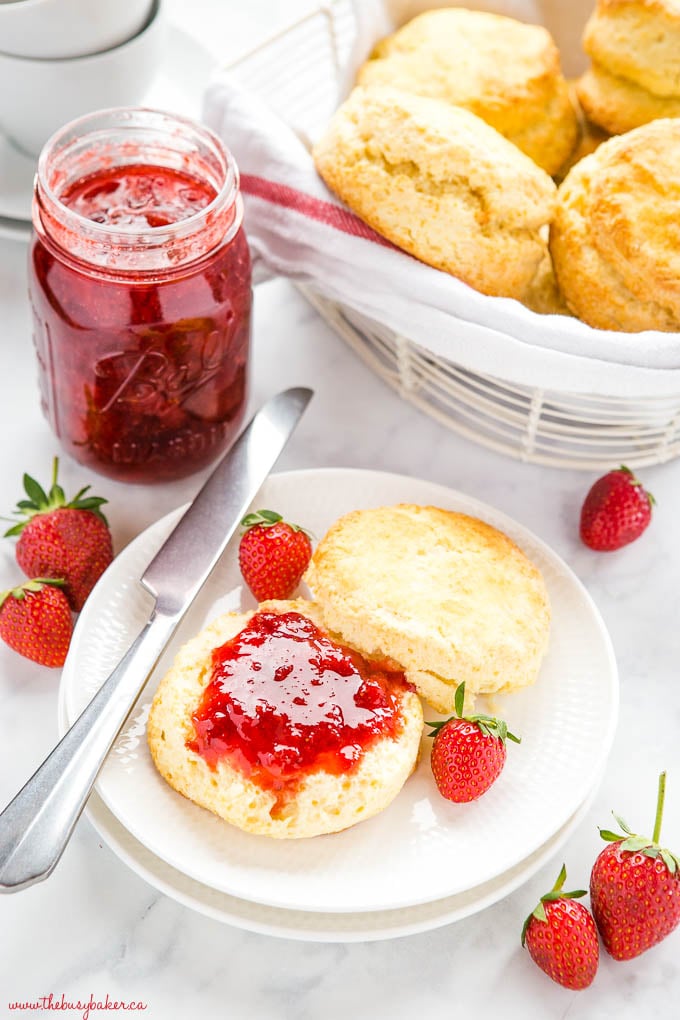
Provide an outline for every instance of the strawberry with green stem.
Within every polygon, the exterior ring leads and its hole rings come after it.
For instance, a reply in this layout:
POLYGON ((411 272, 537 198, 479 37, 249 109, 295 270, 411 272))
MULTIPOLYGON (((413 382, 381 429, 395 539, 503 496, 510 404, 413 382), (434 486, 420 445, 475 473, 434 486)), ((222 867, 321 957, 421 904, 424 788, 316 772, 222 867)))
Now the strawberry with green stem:
POLYGON ((62 667, 68 651, 73 627, 70 608, 62 587, 64 582, 59 579, 35 578, 15 588, 0 593, 0 638, 18 653, 42 665, 53 667, 62 667))
POLYGON ((616 960, 627 960, 636 957, 661 941, 680 924, 680 858, 659 844, 665 797, 666 773, 662 772, 659 777, 655 820, 652 838, 633 833, 620 816, 613 815, 623 831, 618 833, 603 828, 599 833, 608 844, 598 856, 592 869, 590 887, 592 909, 606 950, 616 960))
POLYGON ((580 536, 585 545, 596 551, 614 551, 636 540, 646 529, 650 523, 655 500, 629 468, 623 465, 617 470, 611 471, 596 481, 587 494, 582 507, 580 521, 580 536))
POLYGON ((261 510, 246 515, 241 522, 243 531, 239 546, 238 557, 242 576, 258 602, 274 599, 288 599, 295 592, 310 561, 312 550, 310 538, 307 532, 299 526, 284 521, 281 515, 271 510, 261 510))
POLYGON ((504 720, 483 714, 464 715, 465 682, 457 687, 454 702, 455 715, 446 720, 426 723, 431 727, 434 740, 431 755, 431 768, 439 791, 446 799, 458 803, 465 803, 476 799, 486 792, 498 777, 504 766, 506 758, 506 739, 520 744, 521 739, 510 732, 504 720))
POLYGON ((23 483, 27 498, 19 501, 15 514, 23 518, 5 532, 5 537, 19 535, 16 550, 16 560, 27 577, 39 577, 61 578, 64 583, 64 592, 72 609, 77 612, 81 609, 93 586, 113 559, 112 540, 107 521, 100 509, 107 500, 101 497, 87 495, 91 486, 85 486, 71 500, 67 500, 64 490, 58 483, 58 458, 54 457, 51 488, 46 492, 35 479, 25 473, 23 483))
POLYGON ((599 964, 599 946, 596 926, 593 917, 584 905, 575 901, 586 894, 586 890, 564 891, 563 887, 566 880, 566 868, 564 864, 551 891, 541 897, 537 906, 524 922, 521 938, 522 946, 528 950, 532 959, 551 979, 569 989, 580 990, 589 986, 594 979, 599 964))

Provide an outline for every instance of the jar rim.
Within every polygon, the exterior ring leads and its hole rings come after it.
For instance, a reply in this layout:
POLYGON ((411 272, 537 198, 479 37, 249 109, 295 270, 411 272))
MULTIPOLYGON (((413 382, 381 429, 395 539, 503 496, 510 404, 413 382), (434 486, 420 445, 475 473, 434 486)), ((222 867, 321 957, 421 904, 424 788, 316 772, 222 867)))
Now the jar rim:
MULTIPOLYGON (((77 238, 86 255, 75 254, 104 267, 124 268, 111 252, 111 244, 119 247, 123 260, 128 253, 135 253, 133 270, 159 268, 153 255, 170 249, 173 253, 170 265, 175 266, 187 261, 181 254, 186 245, 205 233, 205 244, 198 254, 202 256, 233 237, 241 225, 242 207, 239 197, 239 173, 234 158, 217 134, 205 125, 188 117, 148 107, 122 106, 94 111, 71 121, 59 128, 47 141, 40 154, 36 173, 33 222, 37 232, 55 233, 44 223, 43 213, 62 237, 67 234, 77 238), (142 131, 146 129, 179 141, 182 134, 196 143, 194 148, 185 149, 187 155, 196 154, 200 143, 213 161, 215 195, 206 206, 186 217, 162 226, 143 228, 128 224, 99 223, 83 215, 62 202, 53 164, 56 158, 63 163, 81 147, 96 151, 98 145, 105 145, 112 131, 142 131), (214 228, 219 224, 225 228, 221 231, 214 228)), ((131 160, 121 158, 117 165, 123 165, 131 160)))

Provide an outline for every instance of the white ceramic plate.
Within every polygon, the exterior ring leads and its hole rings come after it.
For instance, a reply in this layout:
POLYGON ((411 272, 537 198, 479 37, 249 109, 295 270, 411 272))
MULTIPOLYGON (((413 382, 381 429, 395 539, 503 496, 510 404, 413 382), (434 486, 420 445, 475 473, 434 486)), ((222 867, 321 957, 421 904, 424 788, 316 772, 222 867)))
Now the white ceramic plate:
MULTIPOLYGON (((383 814, 341 833, 308 840, 278 841, 243 833, 176 794, 157 774, 145 743, 145 721, 154 687, 180 644, 220 610, 252 606, 250 598, 243 598, 234 542, 229 548, 188 615, 140 699, 101 774, 96 788, 105 804, 136 839, 177 870, 214 889, 245 900, 296 911, 349 912, 390 910, 443 899, 492 881, 522 862, 555 836, 583 804, 608 755, 616 724, 618 691, 615 661, 603 622, 581 583, 552 551, 522 527, 494 509, 444 487, 406 477, 365 471, 334 469, 272 475, 252 505, 273 508, 320 536, 339 515, 352 509, 401 502, 431 503, 479 516, 508 533, 543 570, 554 610, 550 648, 536 686, 499 700, 499 708, 523 744, 511 746, 502 776, 484 797, 470 805, 453 805, 440 798, 431 778, 427 753, 399 796, 383 814)), ((179 510, 147 529, 118 557, 96 587, 80 617, 62 679, 66 716, 75 719, 149 616, 150 599, 135 582, 177 517, 179 510)))
MULTIPOLYGON (((144 99, 143 104, 186 116, 200 117, 203 93, 216 63, 215 59, 201 43, 174 25, 168 25, 163 63, 153 84, 144 99)), ((0 132, 0 236, 26 241, 30 234, 32 191, 33 181, 37 160, 21 152, 0 132)))
MULTIPOLYGON (((579 809, 551 840, 524 861, 492 881, 459 894, 429 903, 395 910, 352 913, 324 913, 286 910, 232 897, 195 881, 158 858, 132 836, 106 807, 95 792, 91 797, 85 813, 101 837, 124 863, 151 885, 183 905, 215 920, 258 933, 304 941, 341 942, 374 941, 411 935, 448 925, 485 909, 509 894, 526 882, 557 853, 581 821, 591 805, 600 783, 600 779, 579 809)), ((61 720, 61 733, 66 728, 61 720)))

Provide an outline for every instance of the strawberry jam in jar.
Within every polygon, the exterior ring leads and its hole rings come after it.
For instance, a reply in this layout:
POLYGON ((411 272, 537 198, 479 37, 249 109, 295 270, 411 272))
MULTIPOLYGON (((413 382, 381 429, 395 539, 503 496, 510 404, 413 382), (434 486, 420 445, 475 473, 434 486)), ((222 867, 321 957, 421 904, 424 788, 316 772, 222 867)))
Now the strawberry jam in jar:
POLYGON ((243 224, 236 163, 215 134, 190 120, 147 109, 123 108, 92 113, 64 127, 48 142, 39 159, 33 207, 34 236, 29 259, 29 282, 43 411, 67 451, 79 461, 118 480, 147 483, 183 477, 207 465, 230 444, 243 418, 247 391, 252 296, 250 259, 243 224))

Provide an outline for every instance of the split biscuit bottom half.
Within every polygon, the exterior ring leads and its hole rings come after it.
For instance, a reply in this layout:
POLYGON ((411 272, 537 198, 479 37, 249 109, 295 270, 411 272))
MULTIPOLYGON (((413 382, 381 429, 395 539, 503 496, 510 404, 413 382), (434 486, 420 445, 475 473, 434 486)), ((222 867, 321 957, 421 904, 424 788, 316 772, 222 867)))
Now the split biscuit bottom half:
MULTIPOLYGON (((156 768, 169 785, 183 796, 246 832, 277 838, 302 838, 340 831, 379 813, 392 802, 417 764, 423 727, 423 710, 418 696, 406 687, 399 692, 399 723, 395 736, 380 736, 369 745, 353 768, 339 774, 321 769, 306 774, 284 795, 251 779, 243 768, 237 767, 225 755, 211 768, 203 756, 189 747, 196 737, 193 716, 212 677, 212 653, 242 631, 254 613, 222 615, 181 648, 169 672, 162 679, 152 702, 147 729, 148 745, 156 768)), ((318 607, 306 600, 262 603, 258 610, 270 613, 299 613, 323 627, 318 607)))

